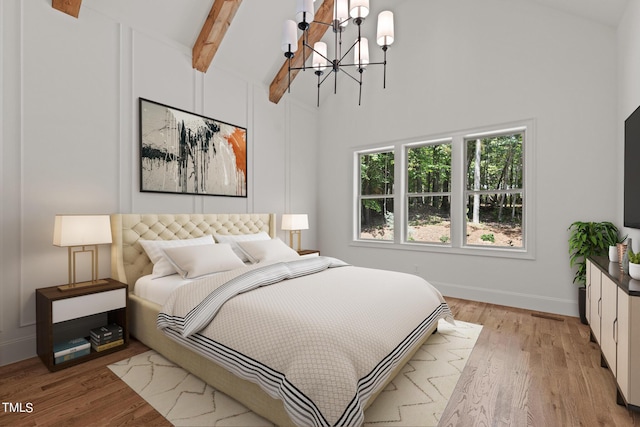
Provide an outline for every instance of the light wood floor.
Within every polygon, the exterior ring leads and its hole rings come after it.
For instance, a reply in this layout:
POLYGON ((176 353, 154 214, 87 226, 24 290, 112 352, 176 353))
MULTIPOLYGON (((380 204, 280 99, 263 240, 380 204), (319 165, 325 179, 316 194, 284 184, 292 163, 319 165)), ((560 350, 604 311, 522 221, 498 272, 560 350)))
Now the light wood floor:
MULTIPOLYGON (((446 298, 458 320, 485 325, 441 421, 440 426, 537 426, 554 427, 577 426, 627 426, 640 425, 640 414, 631 413, 616 403, 616 392, 614 380, 610 372, 600 366, 600 354, 595 344, 589 342, 589 329, 575 318, 551 315, 451 298, 446 298)), ((33 403, 33 413, 7 413, 0 405, 0 426, 80 426, 97 425, 170 426, 166 420, 112 373, 106 366, 147 350, 143 344, 133 340, 125 350, 54 373, 49 372, 37 357, 0 368, 0 402, 33 403)))

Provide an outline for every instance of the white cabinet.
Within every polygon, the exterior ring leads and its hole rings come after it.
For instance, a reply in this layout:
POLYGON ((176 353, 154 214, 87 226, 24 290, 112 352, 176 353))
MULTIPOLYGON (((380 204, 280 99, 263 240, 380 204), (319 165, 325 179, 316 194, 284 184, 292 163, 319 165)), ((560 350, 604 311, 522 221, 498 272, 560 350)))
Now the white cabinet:
POLYGON ((600 269, 589 260, 587 260, 587 295, 586 308, 588 315, 587 320, 588 318, 592 333, 592 337, 596 342, 600 343, 601 313, 601 274, 600 269))
POLYGON ((612 373, 616 374, 617 354, 617 326, 618 318, 617 301, 618 287, 608 276, 602 275, 601 280, 601 305, 600 346, 602 354, 608 365, 612 373))
POLYGON ((640 281, 633 280, 627 275, 621 273, 617 265, 609 262, 607 257, 591 257, 587 264, 587 312, 593 340, 599 344, 603 359, 615 377, 618 389, 617 401, 636 411, 640 411, 640 370, 631 365, 640 359, 640 281))

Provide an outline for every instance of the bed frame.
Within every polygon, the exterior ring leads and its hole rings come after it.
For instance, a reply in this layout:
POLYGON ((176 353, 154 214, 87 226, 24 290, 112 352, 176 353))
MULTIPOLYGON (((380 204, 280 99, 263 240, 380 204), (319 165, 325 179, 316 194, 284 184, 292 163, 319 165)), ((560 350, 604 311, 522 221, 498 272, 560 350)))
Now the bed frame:
MULTIPOLYGON (((114 214, 110 216, 113 239, 111 258, 111 274, 114 279, 129 285, 129 331, 135 338, 220 391, 235 399, 259 415, 280 426, 294 425, 284 408, 283 402, 270 396, 254 383, 240 378, 198 353, 186 348, 169 338, 156 327, 156 320, 161 306, 138 297, 131 292, 138 278, 151 272, 153 266, 140 244, 138 239, 157 240, 167 240, 195 238, 210 234, 251 234, 264 231, 274 238, 276 234, 276 214, 114 214)), ((390 376, 387 385, 395 376, 432 333, 427 333, 424 341, 418 343, 390 376)), ((367 406, 375 400, 375 396, 368 401, 367 406)))

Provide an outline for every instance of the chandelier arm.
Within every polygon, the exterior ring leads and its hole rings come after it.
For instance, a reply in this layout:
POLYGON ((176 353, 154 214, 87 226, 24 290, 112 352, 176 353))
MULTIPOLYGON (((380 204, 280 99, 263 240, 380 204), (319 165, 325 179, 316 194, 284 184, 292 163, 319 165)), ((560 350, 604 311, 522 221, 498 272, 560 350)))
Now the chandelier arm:
MULTIPOLYGON (((331 62, 333 61, 320 52, 316 50, 305 42, 303 46, 305 46, 313 52, 311 53, 316 53, 325 59, 329 62, 331 62)), ((328 66, 325 66, 325 68, 328 68, 328 66)), ((308 59, 308 58, 309 57, 305 58, 308 59)), ((300 68, 303 69, 305 68, 300 68)))
POLYGON ((383 72, 383 89, 386 89, 386 75, 387 55, 387 50, 388 48, 386 44, 383 48, 384 55, 383 72))
MULTIPOLYGON (((356 40, 342 56, 339 61, 340 65, 342 66, 341 62, 342 62, 347 55, 354 49, 358 42, 358 40, 356 40)), ((347 64, 350 65, 355 65, 353 64, 347 64)))
POLYGON ((314 21, 316 20, 312 21, 312 23, 328 26, 333 26, 333 23, 328 23, 320 21, 314 21))
POLYGON ((360 84, 361 84, 360 80, 353 76, 343 68, 339 68, 339 70, 343 72, 352 79, 356 82, 360 84))

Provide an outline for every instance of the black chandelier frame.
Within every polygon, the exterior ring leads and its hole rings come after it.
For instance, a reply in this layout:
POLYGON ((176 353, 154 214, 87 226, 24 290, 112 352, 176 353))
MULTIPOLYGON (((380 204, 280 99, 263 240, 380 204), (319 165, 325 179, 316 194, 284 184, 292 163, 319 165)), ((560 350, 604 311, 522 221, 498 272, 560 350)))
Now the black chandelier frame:
POLYGON ((334 78, 334 94, 337 94, 337 75, 341 71, 349 77, 359 85, 358 105, 361 106, 363 75, 367 67, 373 65, 383 65, 383 89, 386 89, 386 70, 388 45, 380 46, 384 54, 383 62, 370 62, 363 64, 361 60, 362 49, 359 50, 358 63, 344 63, 345 59, 361 41, 361 26, 365 19, 364 17, 356 17, 351 19, 358 29, 358 36, 356 40, 343 55, 341 54, 342 44, 342 34, 346 28, 343 24, 352 18, 349 18, 343 21, 335 19, 330 23, 319 21, 312 21, 312 23, 331 27, 334 33, 334 46, 335 58, 331 59, 314 49, 308 42, 310 23, 306 21, 306 12, 304 12, 302 22, 297 23, 297 28, 302 31, 302 48, 303 62, 301 67, 292 67, 291 64, 295 54, 291 49, 290 43, 289 48, 284 54, 288 62, 288 81, 287 90, 290 94, 291 86, 291 71, 305 71, 309 68, 315 69, 314 73, 317 77, 317 105, 319 108, 320 102, 320 90, 321 86, 332 73, 328 73, 323 77, 325 70, 329 69, 333 72, 334 78), (311 51, 310 56, 314 53, 318 54, 329 63, 320 67, 306 65, 306 52, 307 48, 311 51), (356 67, 358 74, 357 78, 346 70, 344 67, 356 67))

